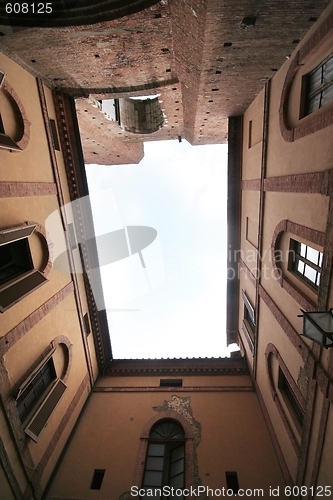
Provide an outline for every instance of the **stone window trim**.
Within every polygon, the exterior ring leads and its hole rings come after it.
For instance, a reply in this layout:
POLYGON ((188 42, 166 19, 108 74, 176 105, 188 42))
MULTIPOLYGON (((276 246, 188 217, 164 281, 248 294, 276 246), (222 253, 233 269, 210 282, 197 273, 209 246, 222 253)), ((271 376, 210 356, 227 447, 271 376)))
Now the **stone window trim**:
POLYGON ((61 373, 57 373, 55 378, 45 390, 34 407, 28 415, 26 419, 22 424, 24 431, 33 441, 37 442, 40 435, 60 400, 67 387, 66 385, 72 365, 72 345, 68 337, 60 335, 53 340, 36 360, 34 364, 29 369, 19 380, 12 389, 12 395, 16 402, 25 389, 38 373, 52 358, 54 354, 59 347, 63 347, 64 363, 64 367, 61 373), (43 423, 39 432, 33 432, 31 425, 38 417, 40 411, 42 415, 43 423), (43 415, 45 412, 44 406, 50 405, 50 393, 60 387, 60 393, 54 400, 51 405, 51 409, 45 410, 49 414, 43 415))
POLYGON ((46 230, 41 224, 31 221, 26 221, 25 223, 0 229, 0 244, 2 238, 6 238, 8 243, 14 242, 22 238, 19 231, 29 230, 30 227, 30 233, 23 237, 27 239, 33 233, 38 234, 41 240, 44 258, 41 267, 38 269, 34 269, 25 275, 18 276, 10 282, 3 284, 0 288, 0 292, 6 293, 4 291, 12 287, 17 287, 19 282, 30 274, 38 273, 42 277, 39 283, 17 297, 14 300, 3 307, 1 306, 0 310, 1 314, 31 293, 40 286, 41 286, 47 281, 47 277, 50 272, 52 265, 48 243, 46 237, 46 230), (11 232, 13 236, 9 236, 11 232))
POLYGON ((316 310, 316 305, 303 294, 283 273, 280 265, 276 258, 280 243, 283 233, 287 232, 297 237, 297 236, 309 242, 320 246, 324 248, 325 242, 325 233, 312 229, 306 226, 300 225, 285 219, 279 222, 275 228, 272 239, 271 248, 271 256, 274 274, 276 279, 280 285, 304 310, 311 311, 316 310))
MULTIPOLYGON (((169 420, 173 420, 183 428, 185 437, 185 488, 191 488, 194 484, 194 434, 189 421, 182 415, 175 411, 169 410, 170 411, 160 412, 152 417, 145 425, 141 434, 135 469, 133 478, 132 485, 141 488, 145 467, 145 463, 149 440, 150 433, 153 427, 160 421, 168 419, 169 420)), ((191 500, 191 496, 187 499, 191 500)))
POLYGON ((273 355, 277 360, 280 368, 283 374, 292 390, 295 397, 301 409, 305 412, 305 400, 301 392, 290 373, 278 350, 274 344, 269 343, 266 348, 265 354, 266 362, 266 373, 271 394, 285 428, 290 439, 295 452, 298 458, 300 457, 300 437, 297 437, 290 422, 291 415, 289 418, 281 401, 281 395, 278 387, 278 383, 274 381, 274 377, 272 371, 272 366, 271 359, 273 355))
MULTIPOLYGON (((17 111, 18 127, 19 130, 18 135, 15 139, 8 136, 10 140, 14 142, 18 149, 12 150, 6 146, 5 149, 15 152, 20 152, 26 148, 29 142, 30 138, 30 130, 31 124, 27 116, 25 109, 21 100, 16 92, 6 79, 2 82, 1 90, 6 96, 13 106, 17 111)), ((1 144, 1 139, 0 142, 0 149, 5 148, 1 144)))
POLYGON ((333 125, 333 107, 322 108, 309 115, 311 118, 300 124, 295 127, 291 127, 288 117, 289 102, 291 89, 296 75, 301 69, 305 63, 322 45, 333 34, 333 11, 300 49, 292 60, 286 75, 282 90, 279 111, 279 119, 280 129, 282 136, 286 142, 292 142, 320 130, 333 125))

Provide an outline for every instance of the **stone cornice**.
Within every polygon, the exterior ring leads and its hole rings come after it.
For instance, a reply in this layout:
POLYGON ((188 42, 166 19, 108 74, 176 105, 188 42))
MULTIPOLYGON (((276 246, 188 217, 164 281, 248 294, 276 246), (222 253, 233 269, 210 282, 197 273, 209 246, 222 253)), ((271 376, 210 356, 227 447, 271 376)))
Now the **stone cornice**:
POLYGON ((104 373, 109 375, 120 376, 131 376, 138 375, 143 376, 145 375, 150 376, 154 375, 163 376, 208 375, 241 375, 248 374, 248 371, 245 359, 240 357, 235 358, 206 358, 166 359, 144 359, 112 360, 108 365, 104 373))

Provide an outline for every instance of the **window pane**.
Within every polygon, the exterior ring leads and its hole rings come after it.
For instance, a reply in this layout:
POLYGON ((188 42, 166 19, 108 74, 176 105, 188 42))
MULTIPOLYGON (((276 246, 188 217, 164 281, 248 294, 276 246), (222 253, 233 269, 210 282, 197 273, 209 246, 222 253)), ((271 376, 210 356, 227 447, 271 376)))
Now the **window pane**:
POLYGON ((184 483, 184 473, 180 474, 171 478, 170 479, 170 486, 176 488, 182 488, 184 483))
POLYGON ((322 266, 323 254, 320 252, 319 258, 319 262, 318 264, 321 268, 322 266))
POLYGON ((320 67, 310 75, 309 80, 309 90, 310 94, 312 92, 321 85, 322 77, 322 67, 320 67))
POLYGON ((320 283, 321 274, 319 272, 317 273, 316 282, 316 286, 319 287, 320 283))
POLYGON ((304 273, 304 269, 305 265, 302 261, 299 260, 297 263, 297 271, 301 273, 302 274, 304 273))
POLYGON ((322 91, 322 99, 321 106, 323 106, 333 100, 333 85, 330 85, 329 87, 322 91))
POLYGON ((147 470, 152 470, 159 471, 163 470, 163 457, 148 457, 146 467, 147 470))
POLYGON ((157 444, 153 443, 151 443, 150 445, 149 443, 148 455, 151 456, 163 456, 164 454, 164 447, 165 447, 164 443, 157 444))
POLYGON ((324 82, 329 82, 333 77, 333 58, 332 56, 323 66, 323 78, 324 82))
POLYGON ((309 115, 311 113, 313 112, 318 109, 319 109, 320 101, 321 94, 319 93, 313 96, 314 97, 309 98, 308 103, 308 107, 307 111, 309 115))
POLYGON ((171 464, 170 472, 171 476, 174 476, 179 474, 183 472, 184 468, 184 461, 185 460, 181 459, 171 464))
POLYGON ((176 461, 184 457, 184 445, 181 445, 172 451, 172 461, 176 461))
POLYGON ((162 472, 148 471, 145 472, 144 481, 144 485, 147 486, 161 486, 162 484, 162 472))
POLYGON ((307 249, 307 254, 306 258, 311 262, 317 265, 318 261, 319 253, 318 251, 308 246, 307 249))
POLYGON ((308 265, 306 265, 305 268, 304 276, 308 278, 311 282, 315 283, 316 279, 316 271, 308 265))
POLYGON ((300 248, 300 254, 302 257, 306 257, 306 250, 307 246, 305 244, 301 243, 300 248))

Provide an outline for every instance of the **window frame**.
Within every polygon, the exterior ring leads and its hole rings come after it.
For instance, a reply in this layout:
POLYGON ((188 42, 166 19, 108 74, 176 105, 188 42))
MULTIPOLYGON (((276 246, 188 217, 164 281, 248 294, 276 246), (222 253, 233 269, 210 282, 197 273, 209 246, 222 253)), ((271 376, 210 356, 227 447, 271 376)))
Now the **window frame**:
MULTIPOLYGON (((53 357, 58 345, 55 345, 43 359, 33 370, 27 377, 19 387, 15 398, 15 402, 17 409, 19 418, 22 424, 25 434, 30 437, 33 441, 37 443, 40 436, 56 408, 67 388, 67 386, 62 379, 58 377, 53 357), (19 410, 19 404, 21 405, 23 401, 18 404, 18 401, 34 380, 49 362, 52 367, 54 377, 50 381, 36 400, 30 407, 24 418, 21 418, 19 410)), ((31 391, 25 395, 29 397, 31 391)))
MULTIPOLYGON (((180 423, 172 419, 164 419, 157 422, 151 429, 149 436, 141 487, 142 489, 153 490, 163 490, 164 486, 174 487, 176 489, 185 489, 185 464, 186 460, 185 437, 185 433, 180 423), (181 432, 181 437, 165 436, 158 437, 154 434, 158 428, 163 426, 165 423, 175 425, 181 432), (160 485, 149 484, 148 477, 146 480, 146 473, 153 473, 155 472, 160 473, 161 483, 160 485), (154 465, 158 468, 151 468, 153 465, 148 465, 148 461, 153 458, 158 458, 162 459, 162 466, 154 465), (172 466, 174 463, 182 461, 182 467, 181 472, 178 472, 172 476, 172 466), (180 476, 182 474, 182 486, 175 486, 171 484, 172 477, 180 476), (163 454, 155 455, 153 451, 153 445, 163 445, 163 454), (173 453, 180 448, 181 451, 181 457, 173 461, 173 453)), ((162 494, 160 498, 161 500, 168 497, 162 494)), ((181 496, 177 496, 180 500, 184 497, 181 496)))
POLYGON ((288 271, 292 272, 294 275, 317 292, 318 292, 320 285, 320 281, 322 270, 323 253, 307 243, 302 242, 293 238, 290 238, 289 248, 288 271), (309 249, 316 251, 318 254, 317 264, 307 258, 309 249), (308 266, 315 272, 315 279, 313 280, 304 274, 308 266), (302 273, 298 268, 300 261, 305 266, 302 273), (305 256, 301 255, 302 248, 301 245, 305 245, 305 256))
POLYGON ((37 223, 26 223, 21 225, 11 227, 0 230, 0 246, 8 245, 21 240, 26 240, 26 258, 31 261, 31 269, 23 272, 4 283, 0 287, 0 314, 6 311, 32 292, 44 284, 48 280, 43 273, 33 267, 33 261, 28 240, 37 227, 37 223), (9 295, 9 300, 6 294, 6 290, 9 295))
POLYGON ((291 386, 285 373, 279 364, 278 373, 278 379, 277 386, 284 402, 288 409, 288 411, 292 418, 299 431, 302 429, 304 421, 304 412, 291 386))
POLYGON ((256 317, 255 310, 250 301, 245 291, 246 290, 241 289, 244 306, 244 310, 242 324, 242 331, 243 331, 248 344, 252 355, 254 355, 255 349, 256 325, 256 317))
POLYGON ((331 53, 323 60, 312 70, 303 77, 302 82, 301 109, 300 117, 302 118, 308 116, 322 108, 328 104, 333 103, 333 94, 331 99, 327 102, 323 104, 322 103, 323 94, 329 87, 333 86, 333 53, 331 53), (327 82, 323 81, 324 77, 323 73, 324 67, 329 61, 332 66, 332 74, 331 78, 327 82), (311 80, 314 76, 320 69, 321 73, 320 83, 317 84, 314 89, 310 90, 311 84, 311 80), (310 100, 316 96, 320 96, 319 97, 318 107, 310 108, 310 100))

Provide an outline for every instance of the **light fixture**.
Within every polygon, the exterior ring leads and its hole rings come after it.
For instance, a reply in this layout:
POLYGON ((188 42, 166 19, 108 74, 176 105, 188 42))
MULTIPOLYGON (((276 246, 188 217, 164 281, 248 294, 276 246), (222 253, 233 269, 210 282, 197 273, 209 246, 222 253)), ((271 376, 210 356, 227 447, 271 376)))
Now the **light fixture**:
POLYGON ((332 315, 333 308, 326 312, 325 311, 321 312, 317 311, 311 312, 306 312, 301 310, 303 314, 298 317, 303 317, 303 332, 301 335, 311 340, 325 348, 333 347, 333 313, 332 315))

